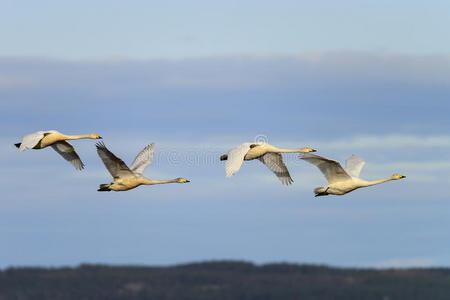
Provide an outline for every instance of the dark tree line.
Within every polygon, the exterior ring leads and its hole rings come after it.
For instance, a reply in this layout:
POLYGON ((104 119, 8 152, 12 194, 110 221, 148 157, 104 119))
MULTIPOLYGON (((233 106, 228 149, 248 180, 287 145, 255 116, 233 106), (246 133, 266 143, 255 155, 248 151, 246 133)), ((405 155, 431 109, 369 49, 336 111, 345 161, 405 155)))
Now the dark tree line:
POLYGON ((83 265, 76 268, 10 268, 0 272, 0 300, 7 299, 77 299, 162 299, 193 300, 212 299, 216 300, 279 299, 351 300, 356 299, 372 300, 417 299, 450 299, 450 269, 439 268, 429 269, 382 270, 364 269, 348 269, 319 266, 284 264, 270 264, 259 266, 244 262, 224 262, 199 263, 167 267, 158 267, 83 265))

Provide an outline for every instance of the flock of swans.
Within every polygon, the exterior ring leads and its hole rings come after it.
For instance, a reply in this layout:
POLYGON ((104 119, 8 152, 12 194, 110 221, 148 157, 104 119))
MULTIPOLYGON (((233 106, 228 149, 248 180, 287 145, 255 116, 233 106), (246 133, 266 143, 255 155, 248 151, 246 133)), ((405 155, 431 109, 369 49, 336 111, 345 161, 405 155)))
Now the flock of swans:
MULTIPOLYGON (((308 147, 297 149, 286 149, 278 148, 262 142, 254 143, 244 143, 228 151, 228 153, 221 156, 219 160, 226 160, 225 165, 226 177, 231 177, 239 170, 244 160, 251 160, 258 159, 270 169, 284 185, 291 185, 293 181, 280 153, 300 153, 299 158, 316 166, 323 174, 328 181, 328 185, 314 189, 315 196, 336 195, 343 195, 359 188, 376 185, 384 182, 406 178, 399 173, 383 179, 372 181, 368 181, 358 178, 365 163, 360 157, 354 155, 347 160, 344 169, 338 161, 310 153, 317 151, 308 147)), ((150 180, 142 175, 146 167, 151 164, 154 154, 154 143, 147 146, 139 153, 129 168, 123 161, 108 150, 103 142, 97 142, 96 146, 98 155, 113 178, 113 182, 106 184, 100 184, 98 191, 126 191, 141 185, 151 185, 169 183, 186 183, 191 182, 184 178, 178 178, 167 180, 150 180)), ((83 135, 65 135, 55 130, 48 130, 25 135, 20 143, 15 144, 20 152, 29 149, 42 149, 50 146, 66 160, 70 162, 77 170, 83 169, 84 165, 74 148, 67 140, 88 139, 103 139, 95 133, 83 135)))

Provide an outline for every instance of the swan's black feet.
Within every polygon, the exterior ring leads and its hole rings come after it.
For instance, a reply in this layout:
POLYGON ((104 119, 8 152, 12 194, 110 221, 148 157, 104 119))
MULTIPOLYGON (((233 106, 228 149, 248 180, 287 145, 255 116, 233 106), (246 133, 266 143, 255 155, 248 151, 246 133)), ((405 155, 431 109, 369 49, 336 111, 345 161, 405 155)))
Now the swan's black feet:
POLYGON ((324 193, 319 193, 314 196, 316 197, 329 195, 328 193, 322 192, 324 193))
POLYGON ((320 193, 318 193, 314 196, 316 197, 329 195, 329 193, 327 192, 329 188, 329 186, 326 190, 320 193))

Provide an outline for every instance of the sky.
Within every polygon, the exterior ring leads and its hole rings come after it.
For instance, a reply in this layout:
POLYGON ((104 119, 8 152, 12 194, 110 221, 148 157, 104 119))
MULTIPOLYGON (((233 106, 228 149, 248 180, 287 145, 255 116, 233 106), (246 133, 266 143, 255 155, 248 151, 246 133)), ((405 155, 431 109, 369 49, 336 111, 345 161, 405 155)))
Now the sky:
POLYGON ((3 1, 0 10, 0 124, 1 130, 0 168, 0 268, 15 266, 72 266, 85 263, 165 265, 216 259, 250 260, 257 263, 284 262, 364 267, 450 266, 449 236, 450 134, 450 41, 445 38, 450 21, 446 15, 450 5, 445 1, 396 3, 388 1, 351 1, 331 2, 283 1, 282 5, 267 1, 255 1, 218 3, 203 1, 157 3, 150 1, 106 1, 66 3, 56 1, 24 2, 3 1), (283 155, 295 183, 287 188, 259 161, 245 162, 235 177, 227 179, 219 156, 242 142, 264 141, 283 148, 313 147, 321 155, 343 162, 354 153, 367 161, 360 177, 370 180, 401 173, 406 179, 356 191, 343 196, 314 197, 313 189, 327 183, 317 168, 298 159, 296 155, 283 155), (191 183, 141 187, 125 192, 98 193, 98 185, 112 180, 95 151, 95 140, 72 141, 87 168, 79 172, 50 149, 18 153, 14 145, 27 133, 52 129, 69 134, 98 133, 111 151, 130 164, 139 150, 155 141, 155 159, 143 174, 151 179, 188 178, 191 183))

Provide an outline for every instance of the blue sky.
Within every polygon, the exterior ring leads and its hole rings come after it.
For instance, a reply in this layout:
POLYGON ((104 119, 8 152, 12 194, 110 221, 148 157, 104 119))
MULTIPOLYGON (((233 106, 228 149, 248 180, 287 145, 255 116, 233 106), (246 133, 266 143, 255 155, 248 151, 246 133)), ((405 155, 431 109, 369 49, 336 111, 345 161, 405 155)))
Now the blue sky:
POLYGON ((143 264, 161 265, 209 259, 245 259, 259 263, 279 261, 332 264, 342 266, 450 266, 448 234, 450 204, 447 194, 450 178, 449 130, 450 62, 449 40, 443 38, 450 22, 444 15, 449 4, 440 1, 425 5, 413 0, 407 5, 385 1, 353 1, 316 3, 285 1, 281 7, 265 2, 215 4, 195 0, 188 5, 175 1, 165 4, 134 1, 131 5, 108 1, 65 3, 46 1, 19 6, 7 0, 1 9, 0 88, 1 163, 0 236, 0 267, 19 265, 75 265, 80 263, 143 264), (367 161, 361 177, 371 180, 400 172, 408 178, 344 195, 314 198, 313 189, 326 183, 322 175, 312 166, 298 160, 294 154, 284 156, 295 183, 286 188, 258 161, 249 162, 231 179, 226 179, 219 156, 235 145, 262 137, 280 148, 310 146, 319 150, 319 154, 343 161, 355 152, 367 161), (156 157, 144 174, 153 179, 184 177, 191 180, 190 184, 143 187, 124 193, 96 193, 97 185, 112 180, 95 152, 94 141, 82 140, 73 142, 87 169, 78 172, 50 149, 20 153, 12 146, 26 133, 53 128, 69 134, 97 132, 114 153, 129 163, 140 150, 151 142, 156 142, 156 157))
POLYGON ((431 3, 415 0, 406 2, 380 1, 322 1, 318 2, 287 0, 275 4, 271 1, 229 1, 225 2, 201 0, 186 1, 129 1, 126 5, 121 1, 92 1, 60 2, 52 0, 20 2, 8 0, 2 2, 0 14, 0 35, 2 39, 1 55, 49 56, 66 59, 102 59, 114 57, 141 58, 177 58, 243 54, 278 55, 295 54, 306 52, 341 50, 391 52, 407 54, 448 54, 450 42, 447 38, 449 2, 436 0, 431 3))

